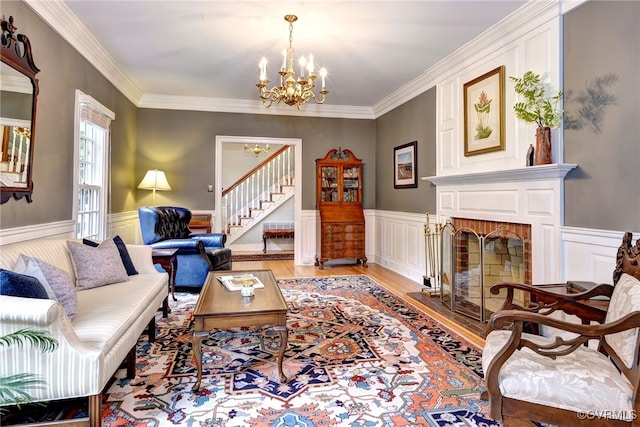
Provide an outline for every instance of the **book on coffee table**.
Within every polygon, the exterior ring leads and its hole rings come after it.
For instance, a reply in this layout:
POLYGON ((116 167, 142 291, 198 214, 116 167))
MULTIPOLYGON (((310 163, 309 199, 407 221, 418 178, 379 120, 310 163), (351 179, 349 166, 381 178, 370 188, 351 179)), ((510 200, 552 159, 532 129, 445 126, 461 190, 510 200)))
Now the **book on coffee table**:
POLYGON ((237 291, 241 290, 243 286, 251 286, 255 289, 264 287, 264 284, 255 276, 251 274, 246 274, 242 275, 232 275, 218 276, 218 280, 230 291, 237 291))

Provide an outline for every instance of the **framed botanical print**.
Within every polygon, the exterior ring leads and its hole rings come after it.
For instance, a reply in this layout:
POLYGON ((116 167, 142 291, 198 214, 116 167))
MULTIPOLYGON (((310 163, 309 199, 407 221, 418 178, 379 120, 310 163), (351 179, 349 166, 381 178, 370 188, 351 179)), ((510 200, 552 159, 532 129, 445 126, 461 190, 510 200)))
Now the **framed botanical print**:
POLYGON ((464 84, 463 88, 464 98, 464 155, 469 156, 501 150, 505 150, 504 87, 505 66, 501 66, 464 84))
POLYGON ((394 147, 394 188, 417 188, 417 141, 394 147))

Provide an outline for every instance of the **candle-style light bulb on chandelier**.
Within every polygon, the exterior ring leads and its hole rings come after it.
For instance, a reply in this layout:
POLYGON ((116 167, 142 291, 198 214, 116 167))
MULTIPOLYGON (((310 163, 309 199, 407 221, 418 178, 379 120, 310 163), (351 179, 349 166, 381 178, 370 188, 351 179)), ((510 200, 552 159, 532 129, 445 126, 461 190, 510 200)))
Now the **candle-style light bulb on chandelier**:
POLYGON ((299 61, 300 67, 300 76, 296 78, 293 62, 294 50, 292 46, 292 40, 293 24, 298 18, 294 15, 287 15, 283 18, 289 23, 289 48, 283 51, 283 61, 282 66, 279 72, 280 78, 280 85, 267 90, 267 85, 270 81, 267 78, 266 67, 267 61, 264 56, 259 64, 260 72, 259 84, 255 85, 259 88, 259 94, 264 106, 268 109, 274 102, 278 103, 283 102, 288 105, 295 106, 300 109, 301 105, 311 99, 318 104, 324 103, 328 92, 325 85, 325 80, 327 73, 325 68, 320 68, 320 75, 322 83, 319 97, 313 91, 315 86, 314 82, 317 77, 314 68, 313 55, 309 55, 308 60, 301 56, 299 61), (305 68, 308 73, 305 75, 305 68))

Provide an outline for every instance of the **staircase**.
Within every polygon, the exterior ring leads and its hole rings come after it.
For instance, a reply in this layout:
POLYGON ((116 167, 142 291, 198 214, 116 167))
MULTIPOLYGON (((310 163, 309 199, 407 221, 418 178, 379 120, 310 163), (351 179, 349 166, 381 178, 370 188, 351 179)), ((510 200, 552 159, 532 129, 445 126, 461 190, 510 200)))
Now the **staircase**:
POLYGON ((14 126, 12 131, 4 132, 9 139, 7 146, 8 152, 3 154, 0 150, 0 160, 5 159, 4 161, 0 161, 0 185, 8 187, 25 187, 26 185, 28 163, 29 159, 28 155, 30 147, 30 132, 28 128, 14 126))
POLYGON ((223 224, 227 224, 227 244, 231 244, 253 227, 257 225, 271 213, 295 194, 294 185, 294 146, 284 146, 278 150, 228 188, 223 190, 222 199, 223 224))

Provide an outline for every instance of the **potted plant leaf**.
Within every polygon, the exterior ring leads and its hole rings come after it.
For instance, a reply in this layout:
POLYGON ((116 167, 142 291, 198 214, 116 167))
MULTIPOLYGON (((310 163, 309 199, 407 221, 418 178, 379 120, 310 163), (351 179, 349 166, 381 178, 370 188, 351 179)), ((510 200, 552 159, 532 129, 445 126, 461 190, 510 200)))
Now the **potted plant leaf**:
POLYGON ((511 80, 515 82, 514 88, 516 93, 520 96, 521 100, 515 103, 514 110, 517 118, 530 123, 536 123, 538 127, 536 131, 535 165, 539 165, 552 163, 551 156, 551 129, 559 126, 562 118, 562 111, 559 107, 559 102, 563 95, 561 91, 552 96, 547 96, 545 84, 541 80, 540 74, 536 74, 531 71, 526 71, 522 77, 510 77, 511 80))
MULTIPOLYGON (((18 405, 31 402, 31 397, 27 390, 46 385, 44 380, 34 375, 27 373, 17 373, 0 377, 0 406, 9 405, 18 405)), ((0 336, 0 346, 9 346, 13 345, 22 346, 28 342, 37 349, 44 352, 52 352, 57 348, 58 342, 45 331, 36 331, 28 329, 22 329, 12 333, 0 336)), ((0 414, 4 414, 4 410, 0 408, 0 414)))

